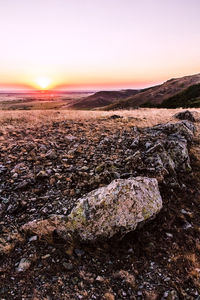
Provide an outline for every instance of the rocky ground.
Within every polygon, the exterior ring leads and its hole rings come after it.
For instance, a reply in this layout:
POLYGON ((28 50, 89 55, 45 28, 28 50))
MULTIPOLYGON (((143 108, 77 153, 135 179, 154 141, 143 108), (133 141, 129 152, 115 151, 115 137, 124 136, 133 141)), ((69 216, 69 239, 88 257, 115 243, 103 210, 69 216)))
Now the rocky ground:
POLYGON ((135 119, 130 117, 108 117, 80 120, 81 119, 62 120, 36 124, 32 127, 24 123, 15 123, 0 130, 0 228, 1 232, 0 243, 1 262, 0 267, 0 299, 133 299, 200 299, 200 230, 199 223, 200 215, 199 168, 200 164, 199 135, 199 122, 194 123, 196 127, 195 138, 192 133, 194 128, 192 123, 181 123, 181 125, 159 126, 153 129, 143 129, 135 126, 135 119), (62 239, 56 235, 50 240, 40 239, 38 235, 25 235, 21 229, 24 224, 35 219, 47 219, 51 214, 68 215, 81 196, 95 189, 107 185, 114 179, 138 176, 157 177, 163 202, 163 208, 156 218, 135 231, 127 234, 122 240, 115 236, 111 239, 93 244, 78 243, 69 251, 62 239), (173 158, 173 163, 166 158, 169 153, 173 158), (187 148, 190 153, 190 161, 187 156, 187 148))

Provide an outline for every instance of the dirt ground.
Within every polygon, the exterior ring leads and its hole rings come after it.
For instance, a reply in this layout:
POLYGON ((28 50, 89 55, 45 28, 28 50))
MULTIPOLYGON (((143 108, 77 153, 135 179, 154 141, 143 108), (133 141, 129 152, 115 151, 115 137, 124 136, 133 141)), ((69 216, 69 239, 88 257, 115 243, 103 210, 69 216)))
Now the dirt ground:
POLYGON ((159 185, 163 201, 163 208, 156 218, 137 230, 128 234, 121 240, 115 237, 108 241, 93 245, 85 244, 76 245, 72 253, 68 252, 63 241, 55 238, 54 242, 41 240, 36 236, 26 236, 23 241, 17 240, 17 233, 21 225, 38 218, 45 218, 54 213, 67 215, 81 195, 100 186, 107 184, 119 174, 123 175, 124 162, 129 141, 134 138, 134 126, 145 127, 176 120, 173 116, 179 110, 155 109, 140 109, 129 111, 102 112, 66 111, 4 111, 0 113, 0 223, 1 237, 7 237, 8 251, 0 254, 0 299, 46 299, 50 300, 65 299, 103 299, 108 300, 119 299, 145 299, 149 300, 160 299, 200 299, 200 175, 200 125, 196 123, 197 130, 195 138, 190 148, 190 154, 193 171, 181 177, 182 187, 170 187, 159 185), (108 137, 113 142, 98 150, 98 145, 108 137), (108 164, 101 174, 99 167, 104 160, 108 164), (24 270, 20 270, 19 265, 23 258, 25 262, 24 270), (109 117, 115 114, 124 118, 113 119, 109 117), (13 249, 8 248, 16 238, 13 249))

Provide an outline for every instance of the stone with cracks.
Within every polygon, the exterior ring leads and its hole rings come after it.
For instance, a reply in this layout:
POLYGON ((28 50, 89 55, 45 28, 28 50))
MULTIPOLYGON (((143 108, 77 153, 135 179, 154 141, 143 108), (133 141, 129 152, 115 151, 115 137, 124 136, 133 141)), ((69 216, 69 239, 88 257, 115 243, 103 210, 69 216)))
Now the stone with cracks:
POLYGON ((153 178, 139 177, 134 178, 114 180, 107 186, 94 190, 79 200, 77 205, 67 217, 59 216, 53 216, 46 220, 35 220, 24 225, 22 229, 41 236, 51 236, 54 231, 65 240, 72 242, 77 240, 94 242, 99 240, 108 239, 117 234, 123 235, 135 229, 137 225, 145 221, 154 217, 159 212, 162 207, 162 201, 158 186, 157 180, 153 178))
POLYGON ((181 173, 191 172, 191 168, 190 159, 188 151, 188 147, 193 139, 195 131, 195 126, 190 122, 185 120, 180 122, 157 125, 153 127, 144 129, 142 133, 138 133, 138 137, 134 139, 130 147, 133 149, 134 153, 131 158, 131 160, 128 160, 125 167, 128 171, 132 168, 132 172, 142 173, 146 176, 155 177, 161 183, 174 184, 174 183, 178 185, 178 181, 177 176, 181 173))

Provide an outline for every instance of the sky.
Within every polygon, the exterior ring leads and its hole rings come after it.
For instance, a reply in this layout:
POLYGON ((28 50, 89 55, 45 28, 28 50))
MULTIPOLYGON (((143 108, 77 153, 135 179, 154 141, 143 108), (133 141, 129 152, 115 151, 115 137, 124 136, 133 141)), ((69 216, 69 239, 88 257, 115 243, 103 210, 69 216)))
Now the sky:
POLYGON ((160 83, 171 78, 200 73, 200 20, 199 16, 200 6, 200 0, 85 0, 0 0, 0 89, 48 88, 61 89, 99 89, 138 88, 160 83))

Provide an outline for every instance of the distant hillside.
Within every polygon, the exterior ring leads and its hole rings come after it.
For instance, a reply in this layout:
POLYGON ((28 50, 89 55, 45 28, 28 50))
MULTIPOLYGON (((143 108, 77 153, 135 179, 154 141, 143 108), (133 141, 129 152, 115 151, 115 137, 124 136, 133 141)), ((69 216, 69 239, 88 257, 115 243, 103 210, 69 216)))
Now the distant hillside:
POLYGON ((106 106, 115 102, 119 100, 121 100, 131 96, 133 96, 139 93, 144 90, 138 90, 126 89, 128 90, 114 91, 101 91, 97 92, 94 94, 87 97, 80 99, 82 100, 76 101, 72 106, 71 104, 70 108, 75 109, 92 109, 100 107, 106 106))
POLYGON ((155 107, 160 105, 164 101, 168 99, 170 99, 174 96, 185 90, 189 87, 196 84, 200 83, 200 74, 196 74, 196 75, 187 76, 180 78, 175 79, 171 79, 160 85, 152 87, 137 94, 126 98, 120 101, 118 101, 104 108, 104 109, 108 110, 119 109, 126 109, 143 106, 150 107, 155 107))
POLYGON ((185 108, 194 107, 200 107, 200 84, 195 84, 197 85, 193 85, 181 92, 163 101, 160 105, 160 107, 165 108, 174 108, 181 107, 185 108))

